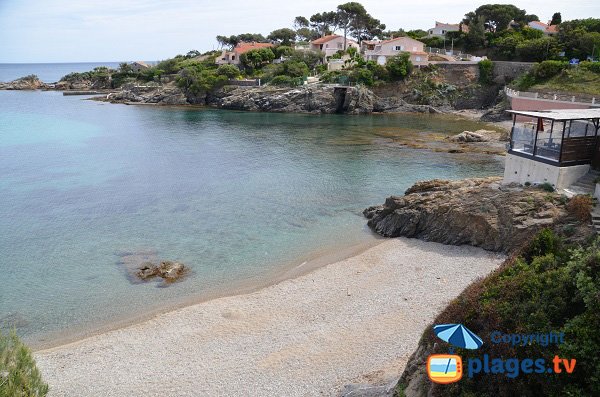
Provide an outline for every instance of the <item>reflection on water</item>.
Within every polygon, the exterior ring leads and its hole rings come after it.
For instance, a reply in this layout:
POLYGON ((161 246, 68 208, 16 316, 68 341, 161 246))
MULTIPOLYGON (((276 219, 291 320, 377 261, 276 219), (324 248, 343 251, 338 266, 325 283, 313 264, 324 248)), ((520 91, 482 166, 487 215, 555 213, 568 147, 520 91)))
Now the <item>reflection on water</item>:
POLYGON ((90 330, 102 324, 231 289, 236 282, 255 283, 284 266, 302 263, 310 253, 348 246, 372 239, 361 213, 365 207, 382 202, 389 194, 400 194, 416 180, 432 178, 455 178, 501 174, 503 159, 469 154, 450 154, 412 149, 401 144, 421 139, 437 139, 466 130, 482 128, 477 123, 432 115, 362 116, 250 113, 194 109, 141 107, 99 103, 49 92, 0 92, 0 200, 0 323, 17 325, 19 333, 33 343, 55 337, 57 333, 90 330), (162 289, 153 284, 131 285, 118 265, 120 252, 153 251, 160 258, 184 262, 194 271, 186 281, 162 289))

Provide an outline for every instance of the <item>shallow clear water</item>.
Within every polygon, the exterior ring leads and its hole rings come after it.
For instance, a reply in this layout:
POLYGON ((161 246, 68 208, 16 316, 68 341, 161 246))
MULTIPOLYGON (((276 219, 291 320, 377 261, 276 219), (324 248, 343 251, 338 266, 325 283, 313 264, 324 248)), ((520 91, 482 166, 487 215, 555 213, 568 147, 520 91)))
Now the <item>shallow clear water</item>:
POLYGON ((159 307, 168 307, 228 290, 239 281, 258 282, 282 267, 300 263, 313 252, 353 245, 373 238, 360 211, 370 205, 382 203, 389 194, 400 194, 415 181, 423 179, 499 175, 503 167, 502 158, 469 154, 446 154, 404 147, 398 142, 416 140, 423 131, 437 131, 450 134, 480 127, 471 122, 430 115, 383 115, 363 116, 277 114, 103 104, 53 92, 0 92, 0 325, 15 324, 19 333, 32 343, 47 342, 65 333, 95 330, 103 323, 126 319, 159 307), (182 261, 194 270, 187 280, 162 289, 154 283, 131 285, 119 263, 119 252, 155 249, 160 258, 182 261))

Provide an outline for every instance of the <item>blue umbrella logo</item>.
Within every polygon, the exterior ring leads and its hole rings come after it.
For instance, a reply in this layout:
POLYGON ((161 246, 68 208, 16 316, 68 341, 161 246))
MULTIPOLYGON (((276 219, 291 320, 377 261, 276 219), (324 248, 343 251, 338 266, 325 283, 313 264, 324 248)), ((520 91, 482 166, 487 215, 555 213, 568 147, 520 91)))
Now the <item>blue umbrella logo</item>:
POLYGON ((481 338, 461 324, 442 324, 433 326, 434 333, 441 339, 457 347, 469 349, 477 349, 483 345, 483 342, 481 338))

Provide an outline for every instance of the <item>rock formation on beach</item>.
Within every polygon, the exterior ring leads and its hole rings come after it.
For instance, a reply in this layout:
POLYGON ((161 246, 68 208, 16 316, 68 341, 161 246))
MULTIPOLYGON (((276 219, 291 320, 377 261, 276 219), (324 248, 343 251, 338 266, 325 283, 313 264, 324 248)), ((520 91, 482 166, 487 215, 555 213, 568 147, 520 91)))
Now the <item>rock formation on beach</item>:
POLYGON ((542 228, 553 224, 566 214, 564 199, 556 193, 550 193, 537 187, 526 187, 515 185, 501 185, 501 177, 489 177, 455 181, 437 180, 418 182, 406 191, 404 196, 391 196, 381 205, 367 208, 363 213, 369 219, 368 224, 375 232, 387 237, 396 237, 401 236, 419 238, 424 240, 456 245, 466 244, 483 248, 488 250, 508 252, 523 243, 531 234, 542 228))

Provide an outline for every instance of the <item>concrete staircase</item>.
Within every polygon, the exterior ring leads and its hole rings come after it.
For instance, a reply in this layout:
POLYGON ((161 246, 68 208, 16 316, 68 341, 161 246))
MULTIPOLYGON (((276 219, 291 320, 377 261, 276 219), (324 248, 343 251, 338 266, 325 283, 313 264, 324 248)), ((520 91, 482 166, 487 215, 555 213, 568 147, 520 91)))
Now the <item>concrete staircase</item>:
POLYGON ((585 194, 593 195, 595 188, 595 181, 596 179, 600 180, 600 171, 590 170, 587 174, 582 177, 575 183, 566 189, 574 194, 574 195, 585 194))
POLYGON ((597 234, 600 234, 600 209, 596 205, 591 212, 592 218, 592 225, 594 228, 597 234))

